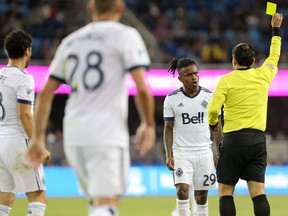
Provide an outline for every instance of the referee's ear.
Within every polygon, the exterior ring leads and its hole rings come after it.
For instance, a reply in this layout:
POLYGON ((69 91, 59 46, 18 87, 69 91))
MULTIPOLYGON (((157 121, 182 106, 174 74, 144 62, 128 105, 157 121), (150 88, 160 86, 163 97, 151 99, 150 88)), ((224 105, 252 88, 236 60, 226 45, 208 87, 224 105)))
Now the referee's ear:
POLYGON ((232 60, 232 65, 234 70, 236 70, 237 69, 239 65, 235 57, 233 55, 232 60))
POLYGON ((251 63, 250 67, 253 66, 256 60, 254 56, 252 64, 251 63))

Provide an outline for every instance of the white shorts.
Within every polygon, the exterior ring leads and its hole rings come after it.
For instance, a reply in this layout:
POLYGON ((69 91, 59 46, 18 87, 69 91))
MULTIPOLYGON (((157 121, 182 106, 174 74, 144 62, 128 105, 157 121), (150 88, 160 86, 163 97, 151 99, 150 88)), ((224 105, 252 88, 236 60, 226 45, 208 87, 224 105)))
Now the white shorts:
POLYGON ((174 155, 175 169, 173 173, 174 180, 174 184, 184 183, 192 186, 196 190, 207 190, 216 188, 217 182, 215 165, 214 164, 213 155, 212 150, 211 152, 198 154, 192 154, 194 153, 188 154, 174 155))
POLYGON ((99 148, 99 146, 95 147, 90 147, 64 146, 64 150, 69 164, 76 173, 82 189, 87 195, 90 199, 101 197, 115 198, 116 197, 123 196, 125 192, 127 187, 128 171, 130 164, 130 160, 129 149, 124 149, 116 147, 105 147, 99 148))
POLYGON ((36 170, 27 162, 26 156, 29 144, 29 140, 21 137, 11 137, 7 138, 0 138, 0 192, 20 193, 18 194, 37 191, 46 191, 46 186, 45 177, 43 167, 41 164, 36 170))

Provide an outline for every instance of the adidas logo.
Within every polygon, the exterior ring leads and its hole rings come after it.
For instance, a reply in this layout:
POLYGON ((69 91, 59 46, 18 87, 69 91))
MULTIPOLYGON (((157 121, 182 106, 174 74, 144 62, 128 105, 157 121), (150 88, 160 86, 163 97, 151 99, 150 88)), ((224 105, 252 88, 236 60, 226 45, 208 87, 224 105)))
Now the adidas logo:
POLYGON ((183 103, 181 103, 177 106, 180 107, 184 107, 183 103))

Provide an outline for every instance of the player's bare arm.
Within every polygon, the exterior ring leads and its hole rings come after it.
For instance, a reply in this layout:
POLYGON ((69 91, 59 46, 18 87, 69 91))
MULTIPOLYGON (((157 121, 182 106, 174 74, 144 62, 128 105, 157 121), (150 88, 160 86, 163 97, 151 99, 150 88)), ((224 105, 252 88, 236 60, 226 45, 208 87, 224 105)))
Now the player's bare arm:
POLYGON ((30 159, 32 163, 37 165, 38 164, 43 163, 48 159, 50 158, 50 154, 51 153, 46 150, 46 131, 47 127, 53 99, 54 97, 54 92, 60 85, 59 81, 57 81, 53 79, 48 79, 48 80, 45 86, 42 91, 38 94, 36 102, 35 111, 35 127, 34 132, 32 138, 32 142, 30 150, 29 148, 29 153, 30 159))
POLYGON ((22 124, 22 126, 29 139, 33 138, 32 137, 32 133, 34 129, 34 120, 31 111, 31 106, 30 104, 18 103, 18 112, 19 118, 22 124))
POLYGON ((164 121, 164 127, 163 138, 165 151, 166 161, 166 166, 167 166, 169 170, 175 170, 174 164, 173 151, 173 133, 174 121, 172 120, 167 120, 169 121, 164 121))
MULTIPOLYGON (((33 117, 31 113, 31 105, 28 104, 18 103, 18 110, 19 118, 22 124, 22 126, 29 139, 31 140, 33 131, 34 131, 35 125, 34 126, 34 121, 33 117)), ((45 159, 49 159, 50 157, 50 152, 46 150, 47 151, 44 151, 43 157, 45 157, 45 159)))
POLYGON ((155 104, 154 106, 154 101, 153 97, 150 93, 144 79, 144 75, 145 69, 143 68, 135 68, 131 73, 137 88, 137 95, 134 97, 137 110, 139 114, 141 121, 140 125, 137 130, 136 134, 135 145, 136 143, 136 148, 139 152, 139 156, 141 157, 143 156, 152 149, 155 143, 156 136, 155 133, 154 110, 155 104))

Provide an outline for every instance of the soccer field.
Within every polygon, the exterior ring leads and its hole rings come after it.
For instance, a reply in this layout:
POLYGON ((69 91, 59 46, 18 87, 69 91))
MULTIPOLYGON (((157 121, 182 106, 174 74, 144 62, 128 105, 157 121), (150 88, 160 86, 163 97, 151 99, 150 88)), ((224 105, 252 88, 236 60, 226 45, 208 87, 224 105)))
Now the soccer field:
MULTIPOLYGON (((122 200, 122 204, 120 210, 120 216, 171 216, 171 211, 175 205, 175 197, 166 196, 164 197, 126 197, 122 200)), ((87 216, 87 206, 85 198, 49 198, 49 202, 46 213, 46 216, 87 216)), ((268 198, 270 202, 271 208, 271 216, 287 216, 288 208, 287 202, 288 196, 269 196, 268 198)), ((235 200, 237 211, 237 215, 242 216, 248 216, 253 215, 252 202, 248 196, 236 196, 235 200)), ((26 199, 18 198, 15 202, 14 207, 12 211, 10 216, 17 216, 26 215, 27 203, 26 199)), ((214 216, 219 215, 218 210, 218 197, 214 196, 209 196, 209 204, 210 216, 214 216)))

